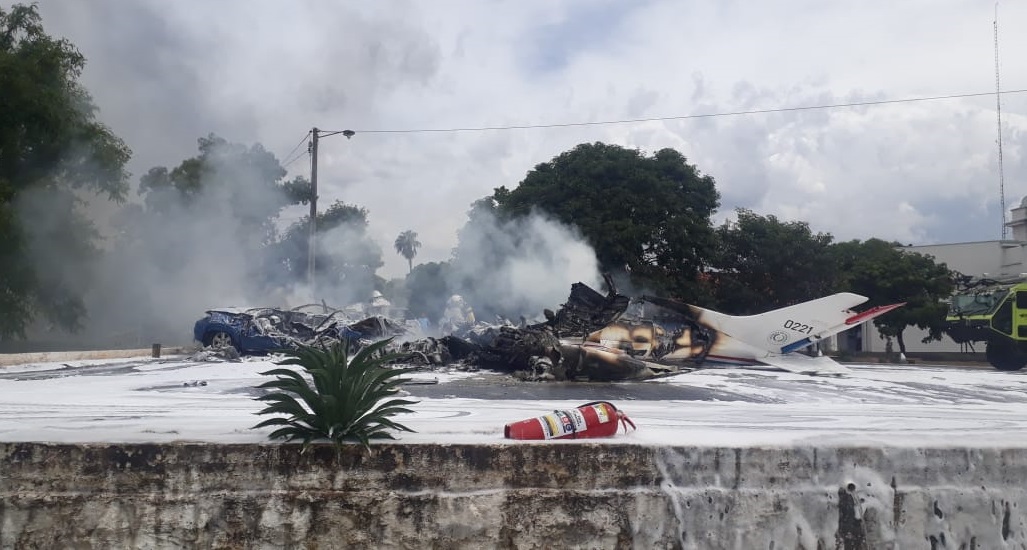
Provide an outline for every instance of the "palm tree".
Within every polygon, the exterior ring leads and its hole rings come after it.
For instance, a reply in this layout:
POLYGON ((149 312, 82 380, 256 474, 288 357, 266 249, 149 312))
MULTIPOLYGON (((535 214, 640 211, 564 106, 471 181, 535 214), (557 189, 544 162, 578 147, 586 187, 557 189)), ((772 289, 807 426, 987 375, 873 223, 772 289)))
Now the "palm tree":
POLYGON ((395 241, 394 246, 397 252, 408 260, 410 273, 412 271, 412 261, 417 253, 417 249, 422 245, 417 239, 417 233, 411 230, 407 230, 399 234, 395 241))

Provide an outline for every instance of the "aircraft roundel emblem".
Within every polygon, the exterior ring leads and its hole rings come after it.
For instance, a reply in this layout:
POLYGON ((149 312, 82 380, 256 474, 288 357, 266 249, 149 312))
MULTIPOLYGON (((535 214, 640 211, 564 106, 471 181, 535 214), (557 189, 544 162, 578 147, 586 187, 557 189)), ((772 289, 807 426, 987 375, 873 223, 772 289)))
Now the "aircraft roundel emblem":
POLYGON ((786 332, 778 330, 771 333, 768 337, 768 342, 775 344, 783 344, 789 340, 789 336, 786 332))

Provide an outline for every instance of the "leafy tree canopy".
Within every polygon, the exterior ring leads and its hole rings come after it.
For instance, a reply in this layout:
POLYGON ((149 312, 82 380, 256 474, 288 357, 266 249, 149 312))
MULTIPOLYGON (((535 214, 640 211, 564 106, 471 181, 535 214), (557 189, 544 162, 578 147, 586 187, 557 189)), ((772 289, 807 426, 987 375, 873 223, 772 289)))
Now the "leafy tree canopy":
POLYGON ((595 250, 602 270, 617 273, 628 272, 635 285, 683 299, 693 299, 701 293, 697 277, 713 250, 714 235, 710 217, 719 204, 719 196, 712 177, 702 174, 680 153, 672 149, 662 149, 649 157, 638 150, 600 143, 581 145, 535 167, 515 189, 497 188, 494 195, 501 216, 524 216, 534 209, 544 211, 563 223, 577 227, 595 250))
POLYGON ((417 265, 407 277, 406 287, 408 292, 407 305, 408 316, 412 318, 427 318, 436 324, 441 317, 445 310, 447 300, 452 293, 447 282, 450 270, 447 262, 431 262, 417 265))
POLYGON ((301 176, 285 182, 286 171, 275 156, 258 143, 250 146, 229 142, 218 136, 212 134, 198 140, 199 155, 185 160, 170 171, 164 167, 154 167, 140 179, 139 192, 143 196, 148 212, 165 215, 183 209, 202 212, 200 201, 209 205, 220 215, 229 215, 238 221, 241 236, 258 235, 257 244, 266 244, 275 239, 275 221, 283 207, 309 201, 311 190, 310 182, 301 176))
POLYGON ((832 293, 836 280, 836 270, 829 254, 832 238, 828 233, 813 233, 806 222, 781 222, 774 216, 761 216, 744 209, 738 209, 736 221, 727 222, 717 229, 717 252, 712 260, 714 268, 707 277, 719 308, 725 312, 735 314, 754 314, 821 297, 832 293))
POLYGON ((929 332, 925 341, 940 339, 947 307, 942 301, 953 293, 953 284, 951 272, 944 263, 937 264, 932 257, 900 250, 900 243, 891 243, 878 239, 870 239, 866 241, 850 241, 837 244, 831 249, 840 272, 842 288, 869 297, 869 307, 906 301, 904 306, 875 319, 875 323, 882 335, 896 338, 901 352, 906 353, 903 332, 906 327, 914 326, 929 332))
POLYGON ((88 92, 77 82, 86 60, 68 40, 56 40, 45 33, 36 7, 17 4, 6 10, 0 6, 0 337, 23 336, 26 327, 37 315, 68 329, 78 328, 85 311, 81 297, 84 288, 64 266, 77 259, 90 259, 96 252, 97 233, 82 211, 82 193, 94 193, 116 201, 123 200, 129 184, 125 166, 131 154, 124 142, 96 119, 96 109, 88 92))
MULTIPOLYGON (((328 293, 324 295, 344 304, 351 300, 366 300, 379 284, 375 272, 384 265, 381 248, 368 236, 368 210, 336 200, 327 210, 318 213, 316 227, 317 231, 315 263, 315 273, 318 289, 329 289, 328 293)), ((272 246, 274 268, 291 280, 298 281, 306 278, 310 224, 308 215, 288 228, 277 243, 272 246)))

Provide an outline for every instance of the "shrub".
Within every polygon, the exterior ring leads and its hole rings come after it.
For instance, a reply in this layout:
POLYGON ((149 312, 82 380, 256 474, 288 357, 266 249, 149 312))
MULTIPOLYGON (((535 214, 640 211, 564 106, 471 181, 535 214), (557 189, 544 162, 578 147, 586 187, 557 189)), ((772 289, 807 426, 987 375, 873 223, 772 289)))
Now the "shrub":
POLYGON ((270 439, 302 440, 305 448, 315 439, 328 439, 338 444, 355 439, 368 448, 370 439, 395 439, 387 430, 414 431, 390 419, 397 414, 413 412, 405 407, 416 402, 400 399, 386 399, 398 393, 397 386, 407 380, 398 377, 413 369, 394 369, 383 366, 395 356, 382 351, 391 339, 364 347, 350 359, 346 344, 339 344, 323 349, 300 345, 295 349, 284 351, 287 358, 277 363, 282 366, 298 366, 314 381, 312 388, 304 375, 290 368, 279 368, 260 373, 277 378, 262 384, 257 388, 278 390, 256 398, 270 404, 256 414, 283 414, 263 421, 252 428, 279 426, 269 434, 270 439))

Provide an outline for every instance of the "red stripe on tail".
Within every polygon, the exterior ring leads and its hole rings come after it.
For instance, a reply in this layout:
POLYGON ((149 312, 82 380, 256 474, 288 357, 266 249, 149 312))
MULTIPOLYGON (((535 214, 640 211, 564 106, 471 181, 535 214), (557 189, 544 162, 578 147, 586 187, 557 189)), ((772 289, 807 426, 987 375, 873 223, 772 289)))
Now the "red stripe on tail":
POLYGON ((845 320, 845 324, 850 325, 856 324, 874 318, 904 305, 905 305, 905 302, 901 303, 879 306, 874 307, 852 316, 845 320))

